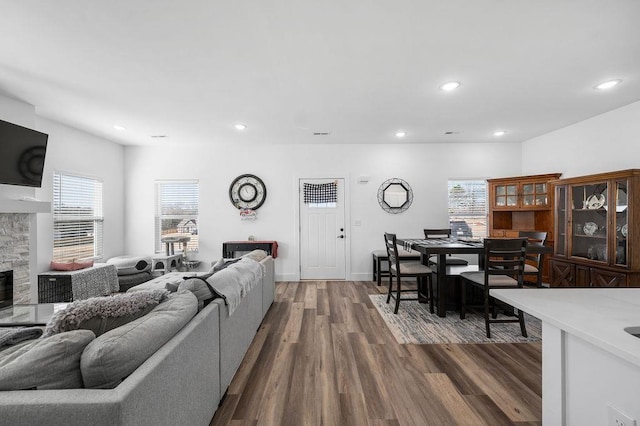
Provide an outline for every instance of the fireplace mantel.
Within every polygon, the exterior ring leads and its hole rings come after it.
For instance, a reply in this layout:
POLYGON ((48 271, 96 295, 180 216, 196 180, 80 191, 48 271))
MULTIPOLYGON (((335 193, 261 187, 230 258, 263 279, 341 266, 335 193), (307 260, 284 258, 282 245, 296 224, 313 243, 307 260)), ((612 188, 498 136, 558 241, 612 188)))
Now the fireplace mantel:
POLYGON ((51 213, 51 203, 46 201, 0 199, 0 213, 51 213))

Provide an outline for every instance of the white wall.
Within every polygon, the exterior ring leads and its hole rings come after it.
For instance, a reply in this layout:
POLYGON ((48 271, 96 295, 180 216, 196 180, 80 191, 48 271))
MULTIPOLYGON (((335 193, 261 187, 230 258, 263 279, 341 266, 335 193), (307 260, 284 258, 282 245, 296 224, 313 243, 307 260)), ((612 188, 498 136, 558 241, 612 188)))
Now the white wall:
MULTIPOLYGON (((18 199, 24 196, 33 196, 42 201, 52 201, 52 183, 54 170, 71 172, 103 179, 104 237, 103 260, 124 253, 124 148, 120 145, 67 126, 38 117, 33 105, 0 94, 0 119, 49 134, 42 185, 40 189, 10 185, 0 185, 0 199, 18 199)), ((31 238, 30 249, 30 275, 32 300, 37 300, 37 273, 48 270, 53 251, 53 221, 51 213, 38 213, 31 226, 30 234, 31 238)))
POLYGON ((447 226, 447 178, 480 178, 517 175, 521 172, 520 144, 338 145, 282 145, 269 147, 247 146, 184 147, 178 150, 170 148, 127 147, 125 156, 126 206, 125 245, 130 253, 152 254, 154 249, 154 179, 198 179, 200 183, 200 259, 207 263, 221 257, 221 245, 224 240, 242 240, 253 234, 256 239, 277 240, 279 244, 276 272, 278 280, 294 280, 298 275, 297 231, 296 227, 297 179, 307 177, 346 177, 349 187, 350 218, 346 227, 351 249, 351 280, 371 280, 371 250, 383 248, 382 235, 385 231, 394 232, 401 236, 421 236, 423 227, 447 226), (228 191, 232 179, 243 173, 253 173, 262 178, 268 188, 267 200, 259 210, 256 222, 241 222, 237 211, 229 202, 228 191), (414 192, 414 202, 407 212, 395 215, 384 212, 377 203, 377 190, 382 181, 395 177, 402 178, 410 184, 414 192), (357 178, 364 175, 371 177, 368 184, 358 184, 357 178), (353 226, 356 220, 361 220, 361 226, 353 226))
MULTIPOLYGON (((42 187, 36 191, 36 197, 43 201, 52 201, 52 184, 54 171, 69 172, 85 176, 94 177, 103 180, 103 205, 104 223, 103 258, 96 261, 105 261, 111 257, 124 254, 124 239, 124 150, 123 146, 43 118, 36 117, 36 130, 49 134, 42 187)), ((38 256, 37 267, 38 271, 48 270, 53 253, 53 220, 51 214, 38 214, 38 256)))
POLYGON ((527 141, 522 144, 522 175, 552 172, 563 172, 562 178, 633 168, 640 168, 640 101, 527 141))

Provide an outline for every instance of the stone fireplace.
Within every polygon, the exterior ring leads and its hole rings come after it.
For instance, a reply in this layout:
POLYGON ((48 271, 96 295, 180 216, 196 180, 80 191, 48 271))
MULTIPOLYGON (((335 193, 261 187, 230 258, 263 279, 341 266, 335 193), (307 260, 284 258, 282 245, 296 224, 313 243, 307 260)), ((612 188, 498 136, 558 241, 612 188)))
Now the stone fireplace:
POLYGON ((31 222, 30 213, 0 213, 0 271, 6 271, 13 270, 13 303, 31 303, 30 288, 30 224, 31 222))

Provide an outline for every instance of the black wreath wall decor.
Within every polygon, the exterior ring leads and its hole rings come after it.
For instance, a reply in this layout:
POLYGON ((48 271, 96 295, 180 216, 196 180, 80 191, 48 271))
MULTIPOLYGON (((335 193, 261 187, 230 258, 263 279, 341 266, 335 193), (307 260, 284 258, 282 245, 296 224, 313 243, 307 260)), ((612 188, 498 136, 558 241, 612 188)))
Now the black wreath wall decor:
POLYGON ((379 204, 383 210, 391 214, 396 214, 401 213, 408 209, 412 203, 413 199, 413 193, 409 184, 404 180, 397 178, 393 178, 385 181, 379 187, 377 196, 379 204))

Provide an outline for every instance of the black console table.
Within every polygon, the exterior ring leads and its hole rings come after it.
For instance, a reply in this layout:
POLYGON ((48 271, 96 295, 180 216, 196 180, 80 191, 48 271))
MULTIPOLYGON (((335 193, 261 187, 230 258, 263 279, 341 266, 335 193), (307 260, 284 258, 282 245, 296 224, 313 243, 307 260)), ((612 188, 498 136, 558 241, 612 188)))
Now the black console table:
POLYGON ((233 258, 236 251, 250 251, 258 249, 264 250, 269 255, 276 259, 277 255, 277 251, 278 245, 277 241, 227 241, 223 243, 222 251, 224 258, 233 258))

